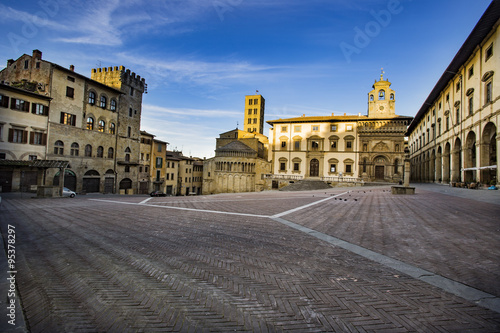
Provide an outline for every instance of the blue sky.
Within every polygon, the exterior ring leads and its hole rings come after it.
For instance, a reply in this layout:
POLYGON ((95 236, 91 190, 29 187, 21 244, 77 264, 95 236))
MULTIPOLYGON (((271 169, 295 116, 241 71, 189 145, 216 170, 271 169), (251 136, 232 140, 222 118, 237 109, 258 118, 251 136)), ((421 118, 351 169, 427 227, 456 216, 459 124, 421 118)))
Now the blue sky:
POLYGON ((142 128, 170 144, 168 148, 182 150, 187 156, 210 157, 214 155, 215 139, 221 133, 243 126, 244 96, 259 92, 266 100, 265 120, 299 116, 303 114, 310 116, 337 114, 367 114, 367 94, 383 68, 396 93, 396 114, 414 116, 489 4, 491 0, 455 0, 451 1, 409 0, 198 0, 108 0, 104 1, 52 0, 1 0, 0 9, 0 61, 18 57, 35 49, 42 50, 44 59, 66 67, 73 64, 77 72, 89 77, 92 68, 123 65, 146 79, 148 91, 143 100, 142 128))

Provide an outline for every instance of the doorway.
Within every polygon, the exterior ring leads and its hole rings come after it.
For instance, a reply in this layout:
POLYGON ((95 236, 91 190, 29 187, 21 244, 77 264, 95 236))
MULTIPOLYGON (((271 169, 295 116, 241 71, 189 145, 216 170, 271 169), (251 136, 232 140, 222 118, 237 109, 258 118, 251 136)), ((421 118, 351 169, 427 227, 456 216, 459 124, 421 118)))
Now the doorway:
POLYGON ((316 159, 312 159, 310 162, 310 177, 319 177, 319 161, 316 159))

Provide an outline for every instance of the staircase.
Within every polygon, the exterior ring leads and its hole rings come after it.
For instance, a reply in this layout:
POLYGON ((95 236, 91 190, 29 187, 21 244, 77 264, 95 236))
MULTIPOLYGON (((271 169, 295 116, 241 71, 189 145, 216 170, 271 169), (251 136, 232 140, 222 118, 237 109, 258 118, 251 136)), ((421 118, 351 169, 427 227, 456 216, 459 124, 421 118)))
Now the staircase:
POLYGON ((302 191, 321 190, 328 189, 332 188, 332 187, 323 181, 317 180, 302 180, 287 186, 280 189, 280 191, 302 191))

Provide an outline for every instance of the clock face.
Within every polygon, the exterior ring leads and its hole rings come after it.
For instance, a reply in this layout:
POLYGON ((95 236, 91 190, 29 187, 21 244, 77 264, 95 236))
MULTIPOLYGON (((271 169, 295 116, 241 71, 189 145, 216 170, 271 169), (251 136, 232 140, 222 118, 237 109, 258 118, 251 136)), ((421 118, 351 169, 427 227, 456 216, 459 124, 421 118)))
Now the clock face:
POLYGON ((379 110, 380 108, 380 111, 382 111, 384 110, 384 106, 380 106, 379 110))

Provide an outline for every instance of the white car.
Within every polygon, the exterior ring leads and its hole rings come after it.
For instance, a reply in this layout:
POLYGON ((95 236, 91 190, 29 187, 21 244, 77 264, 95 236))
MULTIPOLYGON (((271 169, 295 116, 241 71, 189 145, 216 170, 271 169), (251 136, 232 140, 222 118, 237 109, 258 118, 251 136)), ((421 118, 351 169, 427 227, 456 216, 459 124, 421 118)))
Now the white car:
POLYGON ((65 187, 64 186, 62 195, 63 197, 67 197, 74 198, 76 195, 77 194, 73 191, 65 187))

